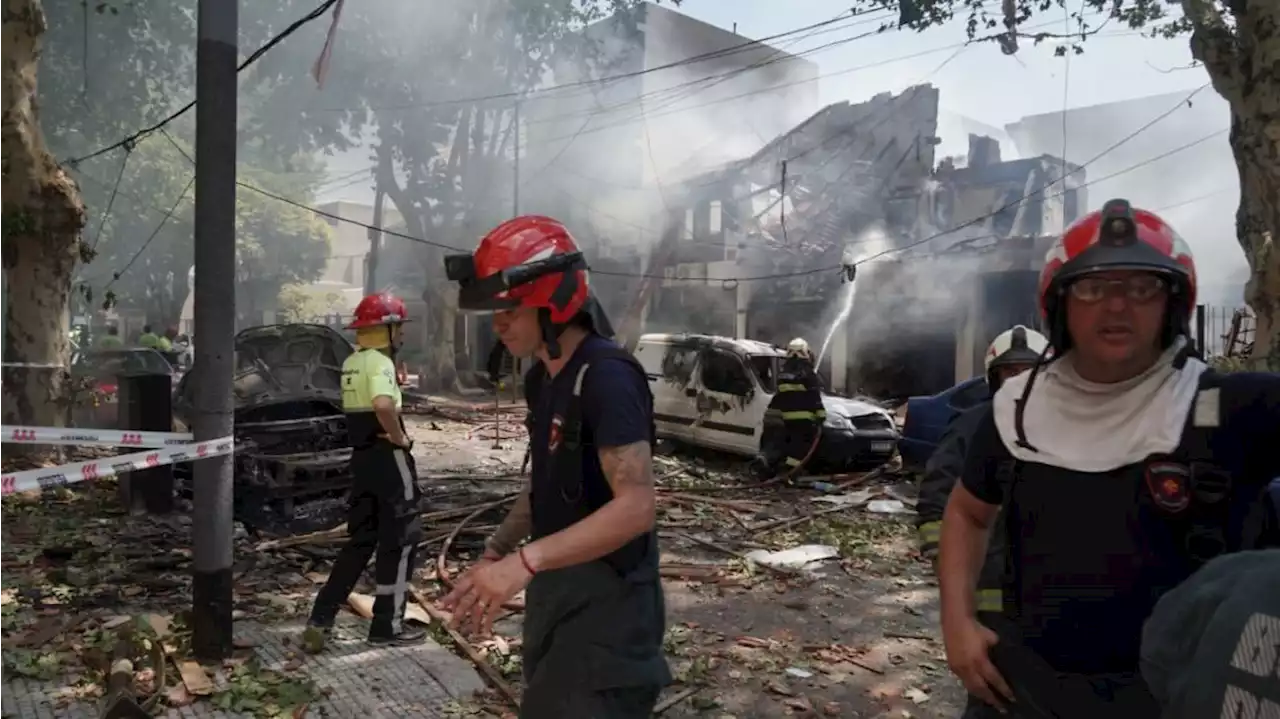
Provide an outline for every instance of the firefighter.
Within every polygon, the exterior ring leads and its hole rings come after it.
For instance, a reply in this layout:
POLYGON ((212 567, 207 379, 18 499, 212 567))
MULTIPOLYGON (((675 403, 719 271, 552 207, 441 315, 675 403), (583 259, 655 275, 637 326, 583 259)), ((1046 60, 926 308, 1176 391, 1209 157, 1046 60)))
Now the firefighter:
MULTIPOLYGON (((920 484, 917 525, 921 555, 932 563, 936 574, 938 543, 947 499, 963 469, 966 453, 979 420, 989 408, 991 397, 1008 378, 1018 375, 1035 365, 1050 343, 1045 336, 1022 325, 1016 325, 997 336, 989 345, 984 355, 985 382, 981 386, 983 392, 976 402, 956 411, 937 447, 926 464, 925 474, 920 484)), ((1002 609, 1002 585, 1004 569, 1004 535, 993 531, 979 577, 975 605, 978 618, 988 625, 1002 609)), ((977 705, 973 711, 981 713, 982 705, 972 696, 968 702, 977 705)))
MULTIPOLYGON (((935 564, 943 514, 948 497, 963 469, 965 454, 978 420, 991 401, 991 397, 1006 379, 1020 374, 1033 366, 1049 345, 1047 337, 1020 324, 996 336, 984 354, 985 376, 982 396, 974 403, 958 409, 951 419, 941 440, 926 464, 925 473, 920 485, 917 524, 921 556, 935 564)), ((992 536, 979 583, 978 612, 998 612, 1002 609, 1000 585, 1003 568, 1003 536, 992 536)))
POLYGON ((1280 679, 1276 648, 1280 630, 1280 549, 1236 552, 1216 558, 1195 575, 1160 599, 1143 629, 1142 672, 1165 712, 1163 719, 1237 718, 1252 717, 1259 719, 1280 716, 1280 679))
POLYGON ((644 370, 633 356, 608 338, 612 332, 590 293, 585 263, 574 239, 561 223, 548 217, 524 216, 503 223, 485 236, 474 254, 446 257, 448 278, 460 283, 459 308, 494 312, 494 329, 513 357, 537 359, 525 376, 525 395, 531 415, 532 476, 515 505, 488 543, 481 561, 461 577, 442 603, 455 624, 486 634, 506 601, 527 587, 522 649, 525 686, 519 715, 526 719, 648 718, 670 674, 662 651, 666 610, 659 575, 652 462, 653 402, 644 370))
POLYGON ((375 600, 368 638, 371 643, 414 643, 424 639, 425 630, 403 624, 406 601, 418 543, 421 539, 420 498, 415 464, 400 412, 402 401, 394 355, 402 341, 402 324, 408 321, 404 301, 388 293, 366 296, 357 307, 348 329, 355 329, 358 349, 343 362, 342 391, 352 455, 350 464, 353 480, 347 524, 349 539, 336 560, 327 581, 318 594, 308 622, 307 647, 315 651, 331 629, 339 609, 354 588, 372 555, 375 559, 375 600))
POLYGON ((804 338, 794 338, 788 345, 778 378, 777 390, 768 407, 768 413, 781 419, 783 427, 778 446, 765 448, 762 454, 772 474, 783 472, 794 475, 809 456, 815 441, 820 435, 826 415, 822 399, 822 384, 814 369, 812 351, 804 338))
POLYGON ((1156 215, 1115 199, 1071 225, 1048 253, 1039 281, 1039 303, 1055 359, 1005 381, 975 429, 962 474, 945 509, 939 560, 943 633, 949 664, 971 694, 983 701, 970 706, 965 717, 995 716, 1001 707, 1014 717, 1155 718, 1161 710, 1139 673, 1140 628, 1157 600, 1217 555, 1273 543, 1277 538, 1246 529, 1268 482, 1280 473, 1280 454, 1273 450, 1280 433, 1280 375, 1258 373, 1217 373, 1192 354, 1186 338, 1196 290, 1195 262, 1185 242, 1156 215), (1003 611, 989 626, 977 620, 974 594, 988 536, 1002 504, 1007 506, 1000 527, 1008 546, 1003 611))

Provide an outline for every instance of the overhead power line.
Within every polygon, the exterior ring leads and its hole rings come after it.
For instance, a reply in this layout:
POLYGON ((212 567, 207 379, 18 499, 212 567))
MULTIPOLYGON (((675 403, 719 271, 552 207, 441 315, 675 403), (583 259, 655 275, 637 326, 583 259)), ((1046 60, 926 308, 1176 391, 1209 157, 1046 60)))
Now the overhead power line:
POLYGON ((125 274, 141 256, 158 235, 173 215, 195 182, 194 175, 187 183, 183 190, 153 231, 121 270, 113 273, 112 278, 103 290, 109 290, 111 286, 125 274))
MULTIPOLYGON (((884 11, 883 7, 848 11, 833 18, 782 32, 755 40, 750 40, 717 50, 702 53, 644 69, 556 84, 526 91, 513 91, 392 105, 379 106, 368 108, 377 111, 421 109, 435 107, 481 103, 502 100, 527 100, 571 89, 605 85, 623 80, 730 56, 745 51, 766 48, 765 43, 805 32, 830 26, 860 16, 884 11)), ((310 111, 347 112, 358 108, 335 107, 331 108, 317 108, 310 111)))
MULTIPOLYGON (((75 165, 136 142, 144 137, 157 131, 184 115, 195 107, 196 101, 192 100, 163 119, 116 142, 82 156, 68 160, 64 164, 75 165)), ((269 51, 306 24, 324 15, 339 0, 324 0, 321 5, 291 24, 252 53, 237 68, 237 72, 241 72, 253 64, 269 51)))

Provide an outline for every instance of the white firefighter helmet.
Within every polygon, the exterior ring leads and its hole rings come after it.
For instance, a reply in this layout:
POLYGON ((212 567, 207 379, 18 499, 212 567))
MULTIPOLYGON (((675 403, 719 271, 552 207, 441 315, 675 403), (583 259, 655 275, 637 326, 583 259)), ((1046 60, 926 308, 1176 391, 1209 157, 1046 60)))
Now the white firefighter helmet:
POLYGON ((809 343, 803 337, 796 337, 788 343, 786 353, 787 357, 801 357, 807 359, 812 359, 812 355, 809 343))
POLYGON ((985 356, 985 370, 989 383, 995 369, 1001 366, 1012 365, 1033 365, 1043 356, 1048 357, 1045 352, 1049 345, 1048 339, 1039 332, 1021 325, 1017 325, 998 335, 988 346, 985 356))

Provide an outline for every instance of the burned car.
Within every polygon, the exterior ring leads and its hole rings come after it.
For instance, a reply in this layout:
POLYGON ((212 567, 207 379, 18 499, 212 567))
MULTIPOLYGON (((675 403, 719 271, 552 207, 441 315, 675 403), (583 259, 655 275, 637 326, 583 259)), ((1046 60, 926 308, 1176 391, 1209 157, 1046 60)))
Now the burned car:
MULTIPOLYGON (((308 324, 284 324, 247 328, 235 336, 234 418, 237 449, 234 458, 236 517, 253 529, 301 531, 339 522, 350 482, 349 466, 350 458, 341 393, 342 363, 354 351, 350 342, 331 327, 308 324)), ((175 414, 190 427, 197 408, 195 380, 200 371, 197 365, 181 381, 175 399, 175 414)), ((189 475, 191 464, 178 466, 189 475)))
MULTIPOLYGON (((768 417, 766 411, 777 389, 776 380, 785 352, 779 348, 759 341, 695 334, 647 334, 640 337, 635 354, 647 373, 654 398, 655 424, 659 437, 748 457, 755 457, 765 436, 782 430, 781 420, 768 417)), ((805 468, 810 473, 834 473, 872 468, 892 459, 899 438, 892 418, 884 408, 866 400, 823 394, 823 402, 827 415, 817 449, 805 468)))

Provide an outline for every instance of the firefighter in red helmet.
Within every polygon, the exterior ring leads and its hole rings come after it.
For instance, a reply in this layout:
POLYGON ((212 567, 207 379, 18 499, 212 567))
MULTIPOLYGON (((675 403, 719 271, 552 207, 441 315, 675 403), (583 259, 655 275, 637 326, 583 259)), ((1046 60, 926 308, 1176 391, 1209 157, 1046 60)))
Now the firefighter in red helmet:
POLYGON ((1189 247, 1161 217, 1114 199, 1072 225, 1050 250, 1040 277, 1039 302, 1051 345, 1031 370, 1005 380, 974 431, 962 476, 950 495, 942 523, 939 567, 943 632, 949 664, 972 695, 965 719, 993 716, 1040 717, 1154 719, 1163 711, 1138 672, 1142 626, 1157 600, 1217 555, 1277 543, 1273 530, 1255 523, 1267 483, 1280 473, 1280 454, 1273 450, 1280 433, 1280 375, 1214 372, 1192 352, 1186 335, 1196 293, 1196 268, 1189 247), (1007 549, 1002 612, 977 621, 974 591, 989 534, 1002 505, 1001 525, 1007 549))
POLYGON ((480 563, 462 576, 442 604, 453 613, 453 621, 487 633, 505 601, 527 587, 523 645, 525 684, 520 717, 576 719, 650 717, 661 689, 671 679, 661 647, 665 628, 664 600, 659 578, 651 445, 654 438, 652 398, 646 374, 635 358, 609 339, 610 327, 591 295, 586 265, 574 239, 561 223, 548 217, 526 216, 507 221, 486 235, 474 254, 446 257, 448 277, 460 284, 460 309, 493 312, 496 333, 514 356, 538 359, 524 379, 530 416, 531 479, 511 512, 488 542, 480 563))
POLYGON ((308 624, 308 645, 322 644, 333 624, 340 606, 344 603, 373 555, 376 590, 369 639, 371 643, 401 643, 422 641, 426 631, 403 624, 408 587, 415 564, 416 547, 421 538, 420 493, 413 456, 400 411, 403 403, 393 355, 402 342, 402 328, 409 319, 402 299, 385 293, 367 296, 359 303, 348 329, 355 330, 358 349, 343 362, 342 394, 352 452, 350 466, 353 479, 347 525, 349 537, 316 599, 308 624))

